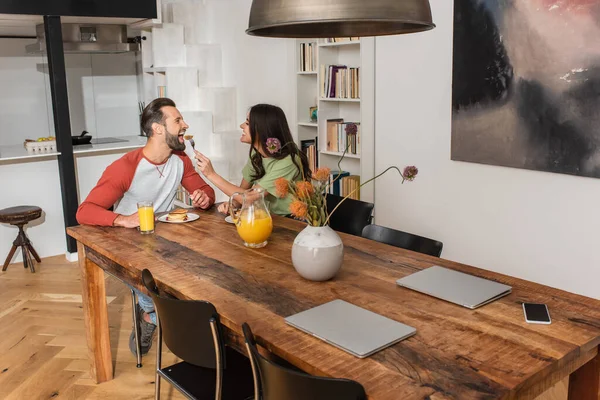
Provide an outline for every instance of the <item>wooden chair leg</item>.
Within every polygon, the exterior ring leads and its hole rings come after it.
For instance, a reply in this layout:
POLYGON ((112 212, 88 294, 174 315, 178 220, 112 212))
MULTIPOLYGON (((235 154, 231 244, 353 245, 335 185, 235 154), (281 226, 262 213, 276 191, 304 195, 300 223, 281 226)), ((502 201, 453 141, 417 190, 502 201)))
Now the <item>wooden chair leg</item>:
POLYGON ((19 247, 21 247, 23 262, 24 268, 27 269, 28 267, 28 256, 25 244, 19 247))
POLYGON ((17 249, 17 246, 13 244, 13 245, 5 261, 3 266, 2 271, 6 271, 7 268, 15 253, 17 249))
POLYGON ((131 287, 132 303, 132 307, 133 325, 135 341, 136 348, 137 368, 141 368, 142 366, 141 344, 140 339, 140 333, 139 318, 135 291, 131 287))
POLYGON ((27 246, 23 246, 26 251, 29 267, 31 272, 34 273, 35 273, 35 266, 34 261, 30 252, 29 251, 27 246))
POLYGON ((41 263, 41 259, 38 254, 33 247, 30 241, 29 240, 27 246, 29 250, 35 259, 38 263, 41 263))

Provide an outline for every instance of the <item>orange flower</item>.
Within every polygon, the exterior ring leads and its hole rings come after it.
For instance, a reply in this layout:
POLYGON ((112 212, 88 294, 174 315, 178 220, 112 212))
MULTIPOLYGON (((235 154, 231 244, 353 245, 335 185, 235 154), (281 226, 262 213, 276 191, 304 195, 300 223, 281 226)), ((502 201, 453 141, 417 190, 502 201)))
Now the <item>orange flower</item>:
POLYGON ((285 178, 281 177, 277 179, 276 179, 275 183, 276 195, 280 198, 284 198, 288 193, 289 189, 288 182, 285 178))
POLYGON ((292 215, 299 218, 305 218, 307 214, 308 208, 307 204, 299 200, 295 200, 290 204, 289 208, 292 215))
POLYGON ((325 182, 329 180, 330 174, 330 169, 326 167, 322 167, 324 168, 319 168, 314 172, 313 177, 318 181, 325 182))
POLYGON ((300 181, 296 183, 296 192, 299 198, 304 199, 309 198, 314 192, 314 188, 312 184, 312 183, 305 181, 300 181))

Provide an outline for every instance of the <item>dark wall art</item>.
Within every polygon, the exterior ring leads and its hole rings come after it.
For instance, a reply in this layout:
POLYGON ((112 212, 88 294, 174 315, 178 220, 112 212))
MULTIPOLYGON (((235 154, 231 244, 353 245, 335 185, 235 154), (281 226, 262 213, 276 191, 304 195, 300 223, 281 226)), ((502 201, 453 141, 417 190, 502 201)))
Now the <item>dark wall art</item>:
POLYGON ((452 133, 451 158, 455 160, 545 171, 600 178, 600 0, 455 0, 453 56, 452 133))

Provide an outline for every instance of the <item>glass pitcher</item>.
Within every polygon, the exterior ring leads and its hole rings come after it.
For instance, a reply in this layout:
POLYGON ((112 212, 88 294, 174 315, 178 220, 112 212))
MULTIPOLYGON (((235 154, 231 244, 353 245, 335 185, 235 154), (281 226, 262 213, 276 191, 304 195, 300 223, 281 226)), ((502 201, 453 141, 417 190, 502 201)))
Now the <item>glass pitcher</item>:
POLYGON ((236 226, 239 236, 243 239, 245 246, 252 248, 260 248, 266 246, 269 237, 272 231, 273 225, 271 216, 265 202, 264 195, 265 191, 261 188, 252 188, 241 193, 237 192, 230 197, 229 204, 229 210, 233 221, 236 226), (233 198, 238 195, 242 197, 242 206, 238 213, 234 212, 233 198))

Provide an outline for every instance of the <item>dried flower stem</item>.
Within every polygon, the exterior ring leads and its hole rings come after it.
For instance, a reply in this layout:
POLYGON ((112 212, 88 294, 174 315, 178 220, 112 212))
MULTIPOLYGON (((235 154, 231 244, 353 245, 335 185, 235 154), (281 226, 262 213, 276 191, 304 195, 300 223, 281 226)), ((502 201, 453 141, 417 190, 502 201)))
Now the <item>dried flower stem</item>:
POLYGON ((328 225, 330 217, 344 201, 361 188, 361 187, 374 180, 386 173, 388 171, 392 169, 394 169, 399 172, 399 173, 402 177, 403 178, 401 183, 403 184, 406 179, 400 170, 400 169, 395 166, 391 166, 379 174, 368 180, 360 185, 341 200, 334 208, 328 216, 326 220, 325 221, 324 225, 328 225))

